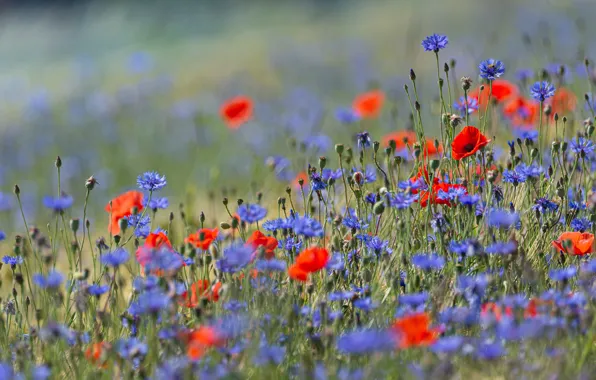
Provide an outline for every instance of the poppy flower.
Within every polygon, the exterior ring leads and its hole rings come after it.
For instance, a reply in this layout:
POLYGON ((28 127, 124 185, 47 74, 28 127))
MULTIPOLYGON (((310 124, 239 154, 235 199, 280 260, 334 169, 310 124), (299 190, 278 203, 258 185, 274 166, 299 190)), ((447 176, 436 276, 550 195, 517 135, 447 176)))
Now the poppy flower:
POLYGON ((243 96, 237 96, 226 101, 220 108, 220 115, 230 129, 237 129, 252 118, 253 114, 253 102, 249 97, 243 96))
MULTIPOLYGON (((492 93, 491 100, 500 103, 507 99, 511 96, 517 94, 519 91, 516 85, 506 80, 501 79, 497 79, 492 81, 492 93)), ((484 109, 488 103, 488 101, 490 90, 490 85, 484 85, 484 89, 480 91, 480 87, 473 90, 468 94, 468 97, 477 99, 479 105, 484 109)))
POLYGON ((120 233, 119 221, 123 218, 132 215, 133 208, 135 208, 139 211, 142 211, 143 207, 142 200, 143 202, 143 194, 138 191, 129 191, 115 198, 109 203, 105 206, 105 211, 111 214, 111 220, 109 226, 109 230, 112 235, 120 233))
POLYGON ((503 115, 511 121, 512 125, 516 127, 534 125, 537 121, 540 112, 539 107, 540 109, 539 103, 533 100, 530 100, 518 95, 515 95, 505 102, 503 109, 503 115))
POLYGON ((165 245, 170 248, 172 248, 171 242, 169 241, 168 236, 162 231, 160 231, 156 233, 150 233, 145 240, 144 246, 151 248, 159 248, 165 245))
POLYGON ((479 131, 475 126, 465 126, 454 139, 452 143, 452 155, 453 159, 458 160, 474 155, 479 150, 487 145, 491 141, 479 131))
POLYGON ((288 269, 288 273, 290 278, 303 282, 306 282, 308 277, 308 272, 304 271, 298 264, 292 264, 288 269))
POLYGON ((424 157, 433 156, 440 154, 443 152, 443 147, 441 143, 437 148, 435 144, 434 140, 427 138, 425 142, 424 151, 424 157))
POLYGON ((382 145, 385 147, 389 146, 391 140, 395 141, 396 145, 396 151, 402 150, 408 146, 410 146, 417 141, 417 137, 415 132, 410 130, 402 130, 398 131, 392 132, 384 136, 381 140, 382 145))
POLYGON ((207 250, 215 239, 217 238, 219 231, 217 228, 212 229, 204 228, 199 230, 195 233, 191 234, 185 239, 185 243, 189 244, 193 246, 202 250, 207 250))
MULTIPOLYGON (((422 207, 426 207, 430 201, 431 204, 440 204, 448 206, 453 206, 449 199, 443 199, 438 197, 440 191, 448 194, 450 189, 462 189, 466 190, 465 186, 457 184, 441 183, 434 183, 430 192, 427 190, 420 192, 419 202, 422 207)), ((435 181, 437 180, 435 177, 435 181)))
POLYGON ((94 343, 89 346, 85 352, 85 356, 87 360, 89 360, 92 364, 96 365, 101 368, 107 368, 107 352, 110 347, 109 343, 105 342, 97 342, 99 343, 94 343))
POLYGON ((539 298, 532 298, 528 303, 528 304, 524 312, 524 317, 527 318, 534 318, 538 316, 540 314, 541 310, 539 310, 539 308, 552 306, 554 301, 550 300, 543 300, 539 298))
POLYGON ((301 252, 296 258, 295 263, 303 270, 310 273, 319 271, 324 268, 327 263, 329 259, 329 255, 328 251, 324 248, 318 247, 311 247, 301 252))
POLYGON ((398 344, 398 348, 406 348, 418 346, 427 346, 435 342, 441 332, 438 328, 430 329, 430 317, 424 312, 410 315, 402 318, 395 321, 392 327, 393 330, 397 336, 398 344))
POLYGON ((593 252, 594 235, 590 233, 583 232, 565 232, 560 235, 558 239, 552 242, 552 245, 560 251, 568 254, 577 255, 584 255, 589 254, 593 252))
POLYGON ((218 282, 213 285, 207 280, 199 280, 192 284, 189 291, 185 291, 182 295, 183 301, 184 299, 183 305, 189 308, 194 308, 198 306, 201 299, 205 299, 211 302, 217 302, 219 299, 219 292, 222 286, 221 282, 218 282))
POLYGON ((246 243, 252 246, 256 251, 259 247, 263 247, 265 251, 265 255, 266 259, 270 259, 274 257, 274 251, 278 246, 278 242, 276 238, 267 236, 258 230, 253 232, 253 234, 247 239, 246 243))
POLYGON ((225 341, 221 334, 215 329, 212 327, 202 326, 187 334, 185 338, 187 342, 187 356, 192 360, 199 360, 210 347, 215 347, 223 345, 225 341))
POLYGON ((302 180, 303 181, 303 185, 301 186, 307 186, 309 181, 309 177, 306 172, 302 172, 298 173, 292 182, 292 187, 296 189, 300 189, 300 182, 298 181, 302 180))
MULTIPOLYGON (((501 321, 503 314, 503 308, 499 305, 495 303, 491 302, 487 302, 481 306, 481 314, 480 312, 481 317, 488 317, 492 314, 497 322, 501 321)), ((509 317, 513 315, 511 307, 506 307, 504 310, 504 314, 509 317)))
POLYGON ((577 104, 577 97, 573 92, 568 89, 562 87, 557 89, 554 95, 548 100, 548 104, 550 104, 552 112, 551 115, 558 113, 560 117, 566 115, 575 111, 577 104))
POLYGON ((358 114, 362 118, 376 118, 379 114, 384 103, 385 97, 384 93, 379 90, 373 90, 359 95, 354 99, 352 107, 356 114, 358 114))

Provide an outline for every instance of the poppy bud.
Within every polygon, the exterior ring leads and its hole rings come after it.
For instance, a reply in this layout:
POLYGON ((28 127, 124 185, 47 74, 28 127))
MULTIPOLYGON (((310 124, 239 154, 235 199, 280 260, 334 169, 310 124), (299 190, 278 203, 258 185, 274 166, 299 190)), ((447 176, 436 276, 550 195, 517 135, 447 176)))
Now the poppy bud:
POLYGON ((393 149, 389 146, 385 148, 385 154, 387 157, 391 156, 392 150, 393 149))
POLYGON ((373 144, 373 149, 375 153, 377 153, 380 146, 380 143, 378 141, 374 141, 373 144))
POLYGON ((23 275, 20 273, 16 273, 15 276, 15 280, 17 284, 22 285, 23 285, 24 279, 23 280, 23 275))
POLYGON ((13 297, 17 297, 18 294, 16 288, 13 287, 12 289, 12 293, 13 297))
POLYGON ((356 184, 361 185, 363 182, 363 174, 360 172, 358 171, 354 173, 352 178, 356 184))
POLYGON ((444 84, 444 80, 441 78, 439 78, 438 81, 438 85, 440 89, 442 89, 444 84))
POLYGON ((561 144, 561 148, 564 153, 566 152, 568 147, 568 143, 567 141, 563 141, 561 144))
POLYGON ((78 231, 80 223, 80 220, 77 218, 73 219, 71 219, 69 224, 71 229, 75 234, 78 231))
POLYGON ((416 142, 413 147, 414 149, 414 156, 417 158, 419 158, 421 154, 421 147, 419 142, 416 142))
POLYGON ((227 206, 229 201, 227 197, 224 197, 222 203, 223 201, 223 205, 226 206, 227 206))
POLYGON ((402 163, 403 159, 401 156, 398 156, 394 157, 394 160, 395 164, 399 166, 402 163))
POLYGON ((552 111, 552 107, 548 104, 544 106, 544 112, 547 117, 549 117, 551 115, 552 111))
POLYGON ((420 103, 417 101, 415 101, 415 109, 418 111, 420 111, 421 107, 420 103))
POLYGON ((450 61, 450 65, 451 69, 454 69, 456 65, 456 61, 453 57, 450 61))
POLYGON ((241 206, 244 202, 244 200, 240 198, 237 200, 238 207, 239 206, 241 206))
POLYGON ((343 153, 344 149, 344 145, 342 144, 336 144, 335 146, 335 150, 337 154, 341 155, 343 153))
POLYGON ((537 157, 539 153, 538 150, 539 149, 533 148, 531 151, 531 157, 533 158, 537 157))
POLYGON ((416 79, 416 75, 413 69, 410 69, 409 76, 412 81, 415 81, 416 79))
POLYGON ((61 168, 62 166, 62 161, 60 157, 61 156, 57 156, 56 161, 55 159, 55 164, 56 168, 61 168))
POLYGON ((117 234, 118 235, 114 235, 114 237, 113 235, 114 241, 116 244, 116 245, 120 245, 119 244, 121 240, 121 236, 117 234))
POLYGON ((594 132, 595 127, 593 126, 595 125, 589 125, 587 129, 587 133, 588 137, 591 137, 594 132))
POLYGON ((375 215, 380 215, 384 212, 385 208, 385 206, 384 201, 380 201, 376 203, 375 204, 373 207, 373 211, 375 215))
POLYGON ((320 158, 319 156, 319 166, 321 171, 326 167, 327 159, 325 156, 321 156, 320 158))
POLYGON ((221 222, 220 224, 220 228, 224 230, 226 230, 230 229, 231 225, 229 223, 225 222, 221 222))
POLYGON ((14 188, 14 192, 17 196, 18 195, 20 194, 20 190, 19 186, 15 184, 14 188))
POLYGON ((118 222, 119 227, 122 233, 124 234, 126 231, 128 227, 128 220, 125 218, 121 218, 118 222))
POLYGON ((406 85, 405 83, 403 87, 406 93, 409 93, 409 88, 407 84, 406 85))
POLYGON ((449 66, 445 61, 444 66, 444 72, 447 73, 449 72, 449 66))
POLYGON ((468 77, 465 76, 461 78, 461 82, 462 88, 464 91, 468 91, 471 88, 472 80, 470 77, 468 77))
POLYGON ((440 161, 438 160, 434 160, 434 159, 430 161, 430 166, 433 171, 437 170, 438 169, 440 165, 440 161))
POLYGON ((448 125, 450 121, 451 115, 447 113, 443 113, 442 116, 442 120, 443 124, 448 125))

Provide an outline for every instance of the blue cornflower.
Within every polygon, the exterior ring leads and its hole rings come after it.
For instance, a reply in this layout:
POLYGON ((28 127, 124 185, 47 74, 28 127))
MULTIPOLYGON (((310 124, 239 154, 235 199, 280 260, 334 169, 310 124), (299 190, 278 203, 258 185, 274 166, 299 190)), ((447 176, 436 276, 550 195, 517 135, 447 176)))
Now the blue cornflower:
POLYGON ((365 202, 367 202, 369 204, 373 205, 378 201, 379 197, 376 193, 368 193, 365 197, 365 202))
POLYGON ((286 270, 287 265, 285 261, 275 259, 272 259, 268 260, 258 260, 255 265, 255 267, 258 271, 267 272, 277 271, 281 272, 286 270))
POLYGON ((371 146, 371 139, 369 133, 366 131, 362 131, 364 132, 357 133, 357 143, 358 147, 362 149, 367 148, 371 146))
POLYGON ((480 298, 484 297, 485 292, 490 282, 490 278, 489 275, 483 273, 475 276, 468 276, 464 275, 458 276, 457 281, 457 290, 461 293, 468 293, 476 296, 480 298))
POLYGON ((128 223, 128 227, 134 229, 134 234, 136 237, 145 238, 149 235, 151 226, 150 225, 151 221, 149 216, 143 216, 140 214, 133 214, 125 217, 128 223))
POLYGON ((440 50, 446 48, 448 44, 448 37, 445 35, 435 34, 431 34, 433 35, 428 36, 422 41, 421 45, 424 49, 424 50, 429 52, 431 51, 436 53, 440 50))
POLYGON ((513 135, 518 138, 520 138, 524 142, 527 138, 528 139, 534 142, 536 141, 539 135, 538 131, 534 129, 518 128, 514 128, 513 131, 513 135))
POLYGON ((328 182, 331 179, 337 180, 341 178, 342 176, 342 169, 340 168, 336 170, 333 170, 329 168, 326 168, 322 170, 321 177, 324 182, 328 182))
POLYGON ((291 251, 293 250, 298 251, 301 249, 302 245, 302 241, 298 239, 293 237, 286 238, 288 239, 278 241, 278 248, 283 249, 287 251, 291 251))
POLYGON ((417 308, 420 306, 425 304, 428 300, 429 294, 426 292, 422 292, 418 293, 412 293, 408 294, 400 295, 398 299, 399 304, 407 305, 413 308, 417 308))
POLYGON ((243 222, 250 223, 254 223, 259 221, 263 219, 267 214, 267 209, 257 204, 252 204, 248 205, 244 204, 239 206, 237 210, 238 215, 243 222))
POLYGON ((485 253, 490 254, 507 255, 513 253, 517 250, 517 245, 514 241, 510 241, 508 242, 497 242, 490 245, 485 248, 485 253))
POLYGON ((142 190, 151 191, 156 191, 162 189, 167 184, 165 175, 161 175, 156 172, 145 172, 137 177, 137 183, 138 187, 142 190))
POLYGON ((312 172, 310 176, 310 183, 312 191, 319 191, 324 190, 327 186, 327 184, 323 181, 322 176, 315 172, 312 172))
POLYGON ((360 120, 361 118, 358 113, 353 110, 350 108, 338 108, 335 113, 335 116, 337 120, 341 123, 346 124, 351 124, 356 122, 360 120))
POLYGON ((349 300, 353 298, 354 297, 356 293, 353 291, 338 291, 330 293, 329 292, 328 299, 330 302, 341 301, 349 300))
POLYGON ((337 252, 332 255, 326 265, 326 269, 329 271, 341 271, 345 268, 345 264, 343 254, 337 252))
POLYGON ((532 69, 524 68, 520 69, 518 69, 515 74, 515 76, 517 80, 523 83, 527 82, 528 81, 534 77, 534 73, 532 69))
POLYGON ((546 198, 542 197, 535 200, 535 204, 532 207, 533 210, 537 210, 541 213, 544 213, 548 211, 556 211, 558 208, 558 204, 555 203, 546 198))
POLYGON ((169 206, 169 202, 167 198, 165 197, 158 197, 150 200, 147 199, 143 199, 143 205, 144 207, 148 207, 153 210, 162 209, 167 209, 169 206))
POLYGON ((63 193, 61 196, 57 197, 45 196, 43 199, 43 205, 47 208, 52 210, 56 212, 61 212, 71 207, 72 207, 74 201, 72 197, 63 193))
POLYGON ((239 242, 237 242, 232 245, 224 250, 222 259, 218 260, 216 264, 218 270, 228 273, 233 273, 237 272, 241 270, 245 267, 251 262, 253 254, 253 248, 249 246, 246 246, 239 242))
POLYGON ((490 342, 482 342, 477 345, 476 350, 476 356, 480 359, 488 360, 492 360, 500 357, 506 354, 506 351, 501 342, 490 342))
POLYGON ((460 256, 474 256, 479 253, 483 252, 483 248, 481 244, 477 240, 473 239, 468 239, 463 241, 451 241, 449 244, 449 250, 454 253, 460 256))
POLYGON ((269 220, 263 222, 263 228, 268 231, 274 231, 282 229, 289 229, 293 228, 293 225, 294 219, 290 217, 291 218, 281 218, 269 220))
POLYGON ((459 200, 460 204, 466 206, 470 207, 470 208, 478 203, 481 199, 480 195, 476 194, 472 195, 467 194, 459 196, 459 200))
POLYGON ((579 155, 583 155, 587 156, 593 153, 595 148, 595 144, 590 140, 582 137, 571 139, 570 143, 570 147, 573 152, 579 155))
POLYGON ((418 200, 419 194, 408 194, 401 192, 396 193, 388 193, 387 198, 389 201, 389 206, 399 209, 404 209, 409 208, 412 204, 418 200))
POLYGON ((153 271, 160 271, 175 272, 182 268, 185 264, 184 258, 179 253, 164 245, 162 247, 155 249, 141 247, 137 254, 137 259, 144 267, 146 273, 149 273, 153 271))
POLYGON ((555 94, 555 86, 546 81, 538 82, 533 84, 530 89, 530 93, 535 100, 542 102, 551 97, 555 94))
POLYGON ((520 183, 524 183, 527 179, 527 177, 525 173, 521 171, 516 170, 512 170, 506 169, 503 173, 503 181, 508 183, 512 183, 515 187, 516 186, 520 183))
POLYGON ((18 265, 22 264, 23 262, 23 258, 20 256, 9 256, 7 255, 2 258, 2 262, 7 265, 10 265, 13 269, 18 265))
POLYGON ((371 183, 376 181, 377 177, 377 172, 375 166, 371 165, 367 165, 367 166, 363 174, 364 174, 364 183, 371 183))
POLYGON ((59 272, 55 271, 51 271, 45 276, 42 274, 37 274, 33 275, 33 282, 38 286, 42 288, 53 289, 60 287, 65 277, 59 272))
POLYGON ((285 347, 280 346, 276 345, 270 345, 261 343, 259 351, 254 359, 254 363, 258 366, 266 365, 267 364, 280 365, 283 361, 285 357, 286 351, 285 347))
POLYGON ((393 253, 393 250, 388 247, 389 245, 389 241, 387 240, 383 240, 377 236, 374 236, 369 240, 365 242, 366 246, 377 255, 379 255, 385 252, 389 254, 393 253))
POLYGON ((394 349, 396 346, 396 342, 393 334, 387 331, 371 329, 359 330, 343 334, 337 339, 337 349, 341 352, 347 354, 363 354, 386 351, 394 349))
POLYGON ((477 99, 472 97, 468 97, 467 102, 466 101, 466 97, 460 97, 459 101, 453 104, 453 108, 458 111, 458 112, 463 118, 466 114, 466 109, 467 109, 468 114, 471 114, 479 109, 479 104, 477 99), (466 102, 468 106, 466 107, 466 102))
POLYGON ((432 228, 435 233, 446 233, 450 226, 449 222, 445 218, 441 213, 436 213, 438 214, 434 214, 432 220, 431 218, 430 224, 432 228))
POLYGON ((353 304, 355 308, 368 312, 373 310, 374 309, 379 305, 371 300, 370 296, 365 298, 361 298, 355 301, 354 302, 353 304))
POLYGON ((345 226, 351 229, 355 229, 357 230, 362 229, 366 229, 368 226, 368 224, 365 224, 360 221, 357 216, 355 210, 351 209, 348 209, 348 215, 342 219, 342 224, 345 226))
POLYGON ((94 284, 87 287, 87 291, 89 295, 98 297, 99 296, 109 291, 109 286, 107 285, 96 285, 94 284))
POLYGON ((32 379, 35 380, 47 380, 51 375, 51 371, 49 367, 43 364, 41 365, 35 366, 32 371, 32 379))
POLYGON ((580 218, 576 218, 572 220, 570 224, 571 228, 575 231, 583 232, 592 228, 592 222, 587 218, 584 217, 580 218))
POLYGON ((148 350, 147 344, 141 341, 135 337, 125 338, 118 341, 117 347, 117 351, 119 356, 124 359, 133 359, 139 357, 143 357, 147 354, 148 350))
POLYGON ((235 300, 231 300, 227 302, 223 305, 224 309, 231 312, 236 312, 243 311, 247 309, 247 304, 246 302, 242 302, 235 300))
POLYGON ((554 281, 567 281, 572 278, 577 274, 577 268, 573 266, 572 266, 560 269, 554 269, 549 271, 549 277, 554 281))
POLYGON ((332 139, 328 136, 324 135, 309 135, 303 142, 305 146, 316 154, 324 153, 324 152, 328 151, 332 144, 332 139))
POLYGON ((457 200, 460 196, 467 195, 467 190, 463 187, 459 187, 455 188, 451 187, 446 193, 444 190, 439 190, 437 194, 437 199, 442 200, 446 200, 450 202, 453 202, 457 200))
POLYGON ((430 348, 430 350, 436 353, 453 353, 459 350, 463 344, 464 338, 460 336, 452 336, 446 337, 441 338, 433 344, 430 348))
POLYGON ((321 237, 324 233, 322 225, 315 219, 306 216, 302 217, 298 217, 293 224, 294 233, 298 235, 302 235, 306 237, 321 237))
POLYGON ((515 170, 516 172, 521 174, 528 178, 531 178, 538 179, 544 171, 544 169, 540 166, 534 163, 532 165, 528 166, 524 163, 522 163, 517 166, 516 166, 515 170))
POLYGON ((159 289, 155 289, 153 290, 144 292, 139 295, 136 301, 132 303, 128 310, 132 316, 140 316, 146 314, 156 314, 165 309, 169 307, 170 303, 170 298, 166 293, 159 289))
POLYGON ((127 262, 129 258, 129 254, 124 248, 120 247, 111 252, 101 255, 101 263, 108 266, 117 267, 127 262))
POLYGON ((420 254, 412 256, 412 264, 417 267, 425 271, 434 270, 439 270, 444 267, 445 262, 444 258, 436 254, 420 254))
POLYGON ((504 74, 505 70, 505 65, 499 60, 491 59, 486 60, 481 62, 479 66, 480 74, 481 77, 490 81, 494 80, 498 78, 504 74))
POLYGON ((494 227, 504 229, 508 229, 513 225, 517 225, 520 221, 519 214, 500 209, 493 209, 488 212, 487 218, 487 222, 490 227, 494 227))

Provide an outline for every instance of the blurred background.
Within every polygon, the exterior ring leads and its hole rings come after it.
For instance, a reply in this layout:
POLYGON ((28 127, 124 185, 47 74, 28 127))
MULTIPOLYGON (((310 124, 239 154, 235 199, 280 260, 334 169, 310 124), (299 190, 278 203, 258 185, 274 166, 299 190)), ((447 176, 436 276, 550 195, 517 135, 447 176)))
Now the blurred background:
POLYGON ((167 175, 169 186, 160 194, 169 198, 172 211, 181 201, 207 211, 210 193, 220 202, 223 193, 247 197, 251 189, 264 191, 269 200, 275 200, 291 178, 317 157, 331 152, 334 143, 351 144, 358 129, 366 127, 374 138, 407 125, 410 108, 403 89, 410 68, 416 69, 428 134, 438 133, 436 58, 419 47, 422 39, 433 32, 449 35, 449 47, 440 53, 441 65, 454 59, 453 84, 459 88, 459 78, 464 75, 477 79, 477 64, 485 58, 500 58, 507 66, 506 78, 513 81, 519 69, 556 70, 561 64, 568 68, 569 81, 583 92, 587 85, 583 57, 596 56, 593 19, 596 2, 589 0, 511 0, 489 1, 381 0, 215 1, 78 1, 4 0, 0 2, 0 191, 1 228, 8 232, 22 224, 12 190, 15 183, 20 185, 25 212, 29 220, 43 226, 52 213, 40 207, 43 195, 57 195, 57 176, 53 162, 58 154, 63 158, 62 189, 76 199, 72 214, 81 217, 87 177, 94 175, 101 184, 91 194, 89 215, 94 226, 108 224, 103 206, 118 193, 135 187, 136 175, 151 169, 167 175), (343 125, 334 116, 337 107, 349 107, 356 94, 378 86, 386 93, 388 103, 379 119, 367 125, 343 125), (255 118, 238 130, 229 130, 219 117, 219 106, 227 99, 243 93, 255 100, 255 118), (270 173, 264 162, 276 154, 292 160, 283 178, 270 173))

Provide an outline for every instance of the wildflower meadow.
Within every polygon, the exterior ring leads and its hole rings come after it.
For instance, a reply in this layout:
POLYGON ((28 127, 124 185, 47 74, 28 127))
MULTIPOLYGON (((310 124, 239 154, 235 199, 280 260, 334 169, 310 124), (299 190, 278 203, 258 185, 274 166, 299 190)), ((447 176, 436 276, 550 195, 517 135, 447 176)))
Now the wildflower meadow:
MULTIPOLYGON (((2 131, 0 177, 0 379, 495 379, 596 379, 596 260, 593 256, 596 225, 596 91, 596 51, 584 37, 566 40, 578 53, 557 57, 556 44, 543 35, 512 32, 521 43, 515 53, 505 53, 469 29, 475 44, 484 44, 480 58, 462 54, 467 42, 426 26, 400 60, 412 69, 345 87, 338 64, 307 64, 299 88, 253 82, 219 87, 208 94, 164 104, 172 85, 167 76, 152 75, 153 55, 134 52, 128 60, 131 83, 108 95, 84 80, 73 96, 54 103, 46 92, 35 93, 27 101, 19 123, 2 131)), ((585 36, 585 22, 575 20, 570 26, 578 36, 585 36)), ((555 17, 571 17, 556 10, 555 17)))

